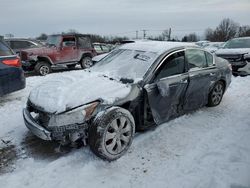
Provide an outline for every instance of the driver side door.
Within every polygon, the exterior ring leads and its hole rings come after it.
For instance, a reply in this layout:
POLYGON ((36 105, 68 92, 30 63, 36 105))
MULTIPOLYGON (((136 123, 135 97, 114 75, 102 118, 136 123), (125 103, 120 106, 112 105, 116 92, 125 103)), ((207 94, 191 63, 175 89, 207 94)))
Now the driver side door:
POLYGON ((154 119, 157 124, 160 124, 174 117, 178 116, 182 111, 182 106, 184 101, 183 101, 188 84, 188 73, 186 73, 185 54, 184 50, 180 50, 182 51, 177 51, 165 57, 156 71, 154 79, 152 83, 145 86, 147 93, 149 103, 154 119))
POLYGON ((73 37, 63 37, 61 45, 61 48, 59 54, 58 63, 71 62, 77 61, 78 53, 76 42, 76 38, 72 36, 73 37))

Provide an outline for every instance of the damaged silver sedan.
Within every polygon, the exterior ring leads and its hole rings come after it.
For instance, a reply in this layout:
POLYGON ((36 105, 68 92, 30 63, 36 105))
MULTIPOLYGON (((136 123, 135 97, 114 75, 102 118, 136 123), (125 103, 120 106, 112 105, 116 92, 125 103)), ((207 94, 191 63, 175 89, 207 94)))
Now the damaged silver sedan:
POLYGON ((72 76, 64 76, 59 80, 55 80, 43 84, 31 91, 26 107, 23 111, 23 115, 25 123, 29 130, 38 137, 44 140, 55 140, 63 144, 71 144, 80 142, 84 144, 89 144, 91 150, 98 156, 106 160, 112 161, 122 156, 128 149, 132 142, 135 131, 141 131, 149 129, 181 115, 192 111, 204 106, 216 106, 220 104, 224 93, 228 87, 231 81, 231 66, 226 60, 219 58, 212 54, 200 48, 188 43, 168 42, 141 41, 124 45, 110 53, 93 67, 86 71, 76 71, 72 72, 72 76))

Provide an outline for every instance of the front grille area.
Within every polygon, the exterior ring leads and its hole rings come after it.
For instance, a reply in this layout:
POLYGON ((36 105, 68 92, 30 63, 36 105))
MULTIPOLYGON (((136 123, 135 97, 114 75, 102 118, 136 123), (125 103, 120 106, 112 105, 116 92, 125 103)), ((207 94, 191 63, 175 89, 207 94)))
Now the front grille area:
POLYGON ((74 132, 78 130, 85 130, 87 127, 88 126, 86 122, 85 124, 79 124, 81 125, 77 124, 70 125, 60 126, 56 126, 48 127, 49 130, 53 132, 63 133, 66 132, 74 132))

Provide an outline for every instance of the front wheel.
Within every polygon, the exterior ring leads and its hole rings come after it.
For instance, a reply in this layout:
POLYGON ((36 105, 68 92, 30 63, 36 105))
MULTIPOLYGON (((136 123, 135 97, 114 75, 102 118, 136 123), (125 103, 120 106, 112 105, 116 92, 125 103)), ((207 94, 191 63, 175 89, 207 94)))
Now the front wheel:
POLYGON ((80 64, 82 68, 82 69, 89 68, 93 65, 93 62, 91 57, 83 57, 80 62, 80 64))
POLYGON ((105 160, 111 161, 115 160, 119 158, 127 151, 130 146, 132 142, 135 130, 135 126, 134 119, 129 111, 122 108, 117 107, 113 107, 98 115, 94 121, 93 125, 90 126, 89 131, 89 144, 92 151, 99 157, 105 160))
POLYGON ((44 76, 50 73, 51 71, 51 65, 48 63, 43 61, 39 61, 35 66, 35 71, 39 74, 43 76, 44 76))
POLYGON ((219 105, 222 99, 224 93, 225 87, 223 83, 224 82, 218 81, 214 86, 212 90, 210 92, 208 98, 208 106, 211 107, 219 105))

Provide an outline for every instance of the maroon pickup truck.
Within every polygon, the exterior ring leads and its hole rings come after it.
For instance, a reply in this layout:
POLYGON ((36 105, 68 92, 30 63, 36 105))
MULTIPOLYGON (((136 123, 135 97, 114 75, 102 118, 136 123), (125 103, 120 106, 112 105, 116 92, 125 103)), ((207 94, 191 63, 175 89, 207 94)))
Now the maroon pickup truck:
POLYGON ((20 54, 22 62, 22 66, 25 71, 30 71, 35 70, 38 74, 42 75, 46 75, 51 72, 53 67, 57 67, 60 66, 65 65, 69 68, 74 68, 79 63, 83 69, 88 68, 93 65, 92 57, 96 55, 96 52, 91 42, 89 35, 77 34, 61 34, 59 35, 50 35, 47 40, 47 45, 43 47, 38 48, 34 48, 21 51, 20 54))

